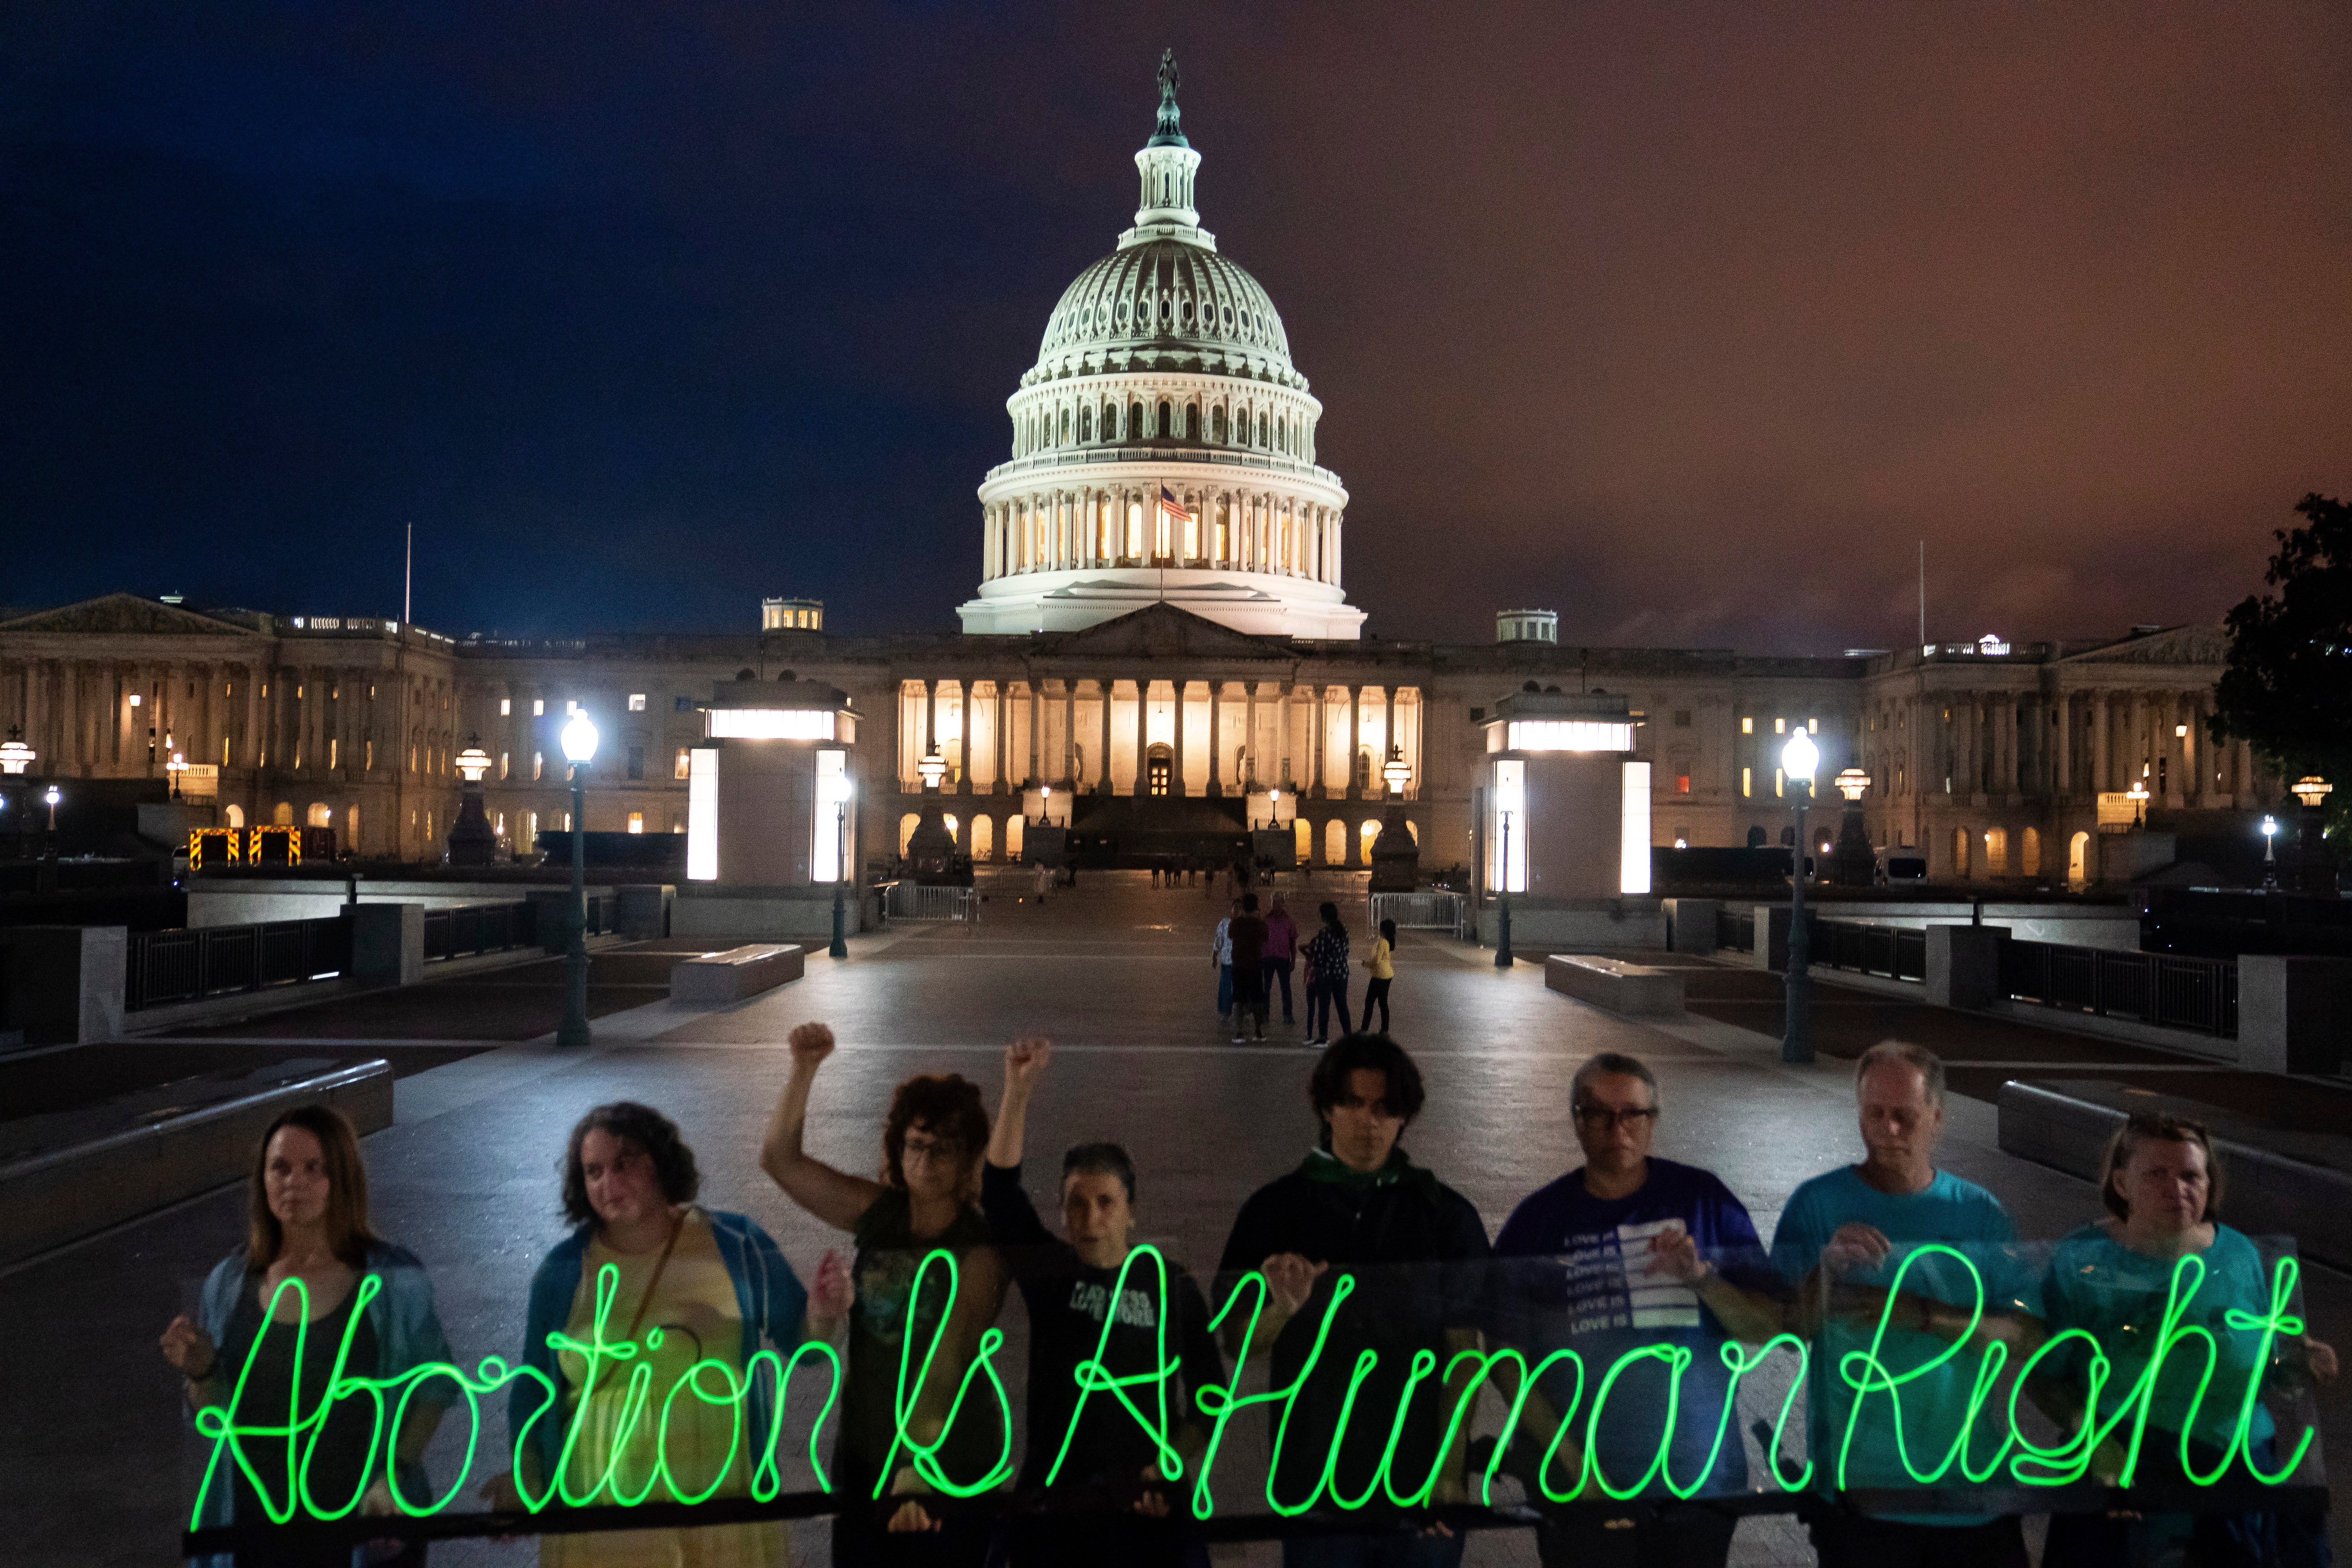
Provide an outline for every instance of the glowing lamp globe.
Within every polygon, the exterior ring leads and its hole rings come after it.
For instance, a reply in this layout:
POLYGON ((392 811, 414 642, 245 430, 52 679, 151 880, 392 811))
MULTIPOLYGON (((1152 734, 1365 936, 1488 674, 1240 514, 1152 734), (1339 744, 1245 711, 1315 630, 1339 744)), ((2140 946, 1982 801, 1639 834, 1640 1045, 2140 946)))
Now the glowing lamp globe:
POLYGON ((1818 767, 1820 751, 1808 731, 1800 729, 1787 743, 1782 753, 1783 771, 1790 781, 1803 779, 1810 787, 1818 767))
POLYGON ((1402 758, 1401 752, 1393 752, 1382 769, 1382 775, 1390 793, 1401 793, 1409 782, 1412 772, 1410 764, 1402 758))
MULTIPOLYGON (((453 765, 467 784, 475 784, 480 782, 491 765, 491 759, 488 752, 478 744, 478 738, 469 738, 470 743, 453 759, 453 765)), ((592 741, 590 750, 594 749, 592 741)))
MULTIPOLYGON (((2335 786, 2319 776, 2306 774, 2289 788, 2307 810, 2316 810, 2335 786)), ((0 765, 5 765, 8 747, 0 746, 0 765)))
POLYGON ((47 791, 43 798, 47 805, 54 807, 60 804, 62 797, 61 791, 56 786, 52 785, 47 791))
POLYGON ((936 752, 931 752, 918 761, 917 769, 926 790, 937 790, 947 771, 947 764, 942 757, 936 752))
POLYGON ((2263 820, 2260 830, 2266 839, 2273 837, 2278 831, 2278 824, 2273 816, 2266 815, 2263 820))
POLYGON ((0 745, 0 773, 12 776, 24 774, 37 757, 35 750, 19 739, 13 738, 0 745))
POLYGON ((1858 767, 1849 767, 1843 770, 1833 778, 1832 784, 1849 804, 1858 802, 1873 782, 1870 776, 1858 767))
POLYGON ((593 761, 600 739, 598 730, 584 711, 577 711, 561 731, 561 744, 566 758, 574 764, 585 764, 593 761))

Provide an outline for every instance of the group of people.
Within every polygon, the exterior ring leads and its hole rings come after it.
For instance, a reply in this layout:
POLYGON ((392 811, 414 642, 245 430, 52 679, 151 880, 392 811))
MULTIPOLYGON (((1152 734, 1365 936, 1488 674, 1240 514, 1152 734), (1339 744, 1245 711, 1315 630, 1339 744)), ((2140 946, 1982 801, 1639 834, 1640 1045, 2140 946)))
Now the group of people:
MULTIPOLYGON (((1939 1058, 1897 1041, 1864 1052, 1853 1078, 1863 1155, 1796 1188, 1767 1247, 1739 1199, 1711 1173, 1651 1152, 1663 1107, 1656 1074, 1638 1058, 1607 1052, 1581 1064, 1569 1095, 1578 1163, 1517 1203, 1492 1243, 1477 1209, 1402 1146, 1428 1097, 1414 1059, 1386 1034, 1348 1033, 1316 1060, 1307 1089, 1316 1135, 1297 1164, 1253 1193, 1230 1226, 1214 1287, 1261 1279, 1262 1296, 1212 1333, 1208 1295, 1178 1266, 1135 1257, 1139 1172, 1117 1143, 1080 1142, 1060 1159, 1055 1235, 1024 1182, 1027 1116, 1053 1055, 1041 1037, 1010 1046, 995 1117, 961 1075, 917 1075, 891 1093, 871 1174, 835 1168, 804 1146, 811 1097, 835 1037, 814 1022, 792 1031, 790 1073, 761 1142, 761 1168, 808 1215, 849 1236, 852 1259, 827 1252, 806 1289, 763 1227, 745 1215, 701 1207, 696 1156, 667 1117, 631 1101, 595 1106, 572 1128, 558 1169, 566 1234, 537 1268, 522 1324, 521 1363, 544 1376, 514 1384, 515 1471, 485 1490, 597 1504, 644 1494, 656 1481, 743 1496, 753 1463, 728 1406, 667 1394, 714 1360, 741 1382, 757 1352, 846 1336, 832 1472, 835 1563, 1206 1563, 1184 1507, 1217 1423, 1198 1397, 1246 1357, 1265 1357, 1269 1387, 1297 1390, 1268 1408, 1273 1496, 1331 1504, 1434 1477, 1431 1502, 1474 1501, 1481 1471, 1452 1412, 1483 1378, 1517 1415, 1498 1462, 1537 1498, 1595 1500, 1638 1485, 1655 1505, 1616 1519, 1564 1510, 1539 1530, 1543 1563, 1722 1563, 1736 1518, 1707 1500, 1750 1489, 1727 1344, 1808 1343, 1812 1541, 1825 1568, 2024 1568, 2027 1549, 2017 1517, 1860 1512, 1854 1496, 1908 1486, 1972 1424, 2008 1418, 1955 1344, 2006 1344, 2011 1369, 2071 1330, 2070 1353, 2044 1355, 2026 1392, 2060 1432, 2104 1421, 2160 1361, 2138 1456, 2142 1485, 2278 1466, 2273 1416, 2242 1390, 2278 1398, 2336 1375, 2335 1352, 2300 1332, 2254 1335, 2243 1324, 2278 1313, 2253 1244, 2219 1221, 2225 1176, 2201 1126, 2136 1116, 2106 1152, 2099 1215, 2031 1266, 1998 1199, 1935 1163, 1946 1094, 1939 1058), (1028 1321, 1025 1440, 1008 1499, 944 1500, 932 1478, 976 1482, 1000 1468, 1001 1425, 956 1414, 1009 1289, 1022 1292, 1028 1321), (1105 1378, 1165 1389, 1174 1426, 1165 1443, 1108 1394, 1105 1378), (582 1345, 636 1343, 650 1380, 597 1375, 582 1345), (1847 1370, 1874 1356, 1900 1388, 1858 1396, 1847 1370), (2182 1327, 2209 1332, 2211 1355, 2171 1352, 2182 1327), (2200 1284, 2175 1300, 2175 1265, 2194 1255, 2200 1284), (1582 1375, 1545 1355, 1575 1349, 1582 1375), (2084 1333, 2107 1359, 2095 1376, 2084 1333)), ((192 1407, 316 1408, 336 1358, 296 1353, 294 1325, 376 1378, 450 1356, 423 1265, 372 1231, 358 1140, 338 1112, 315 1107, 285 1113, 262 1140, 250 1181, 247 1236, 162 1339, 192 1407)), ((2062 1515, 2050 1522, 2044 1568, 2118 1563, 2321 1564, 2318 1521, 2257 1510, 2129 1518, 2062 1515)), ((388 1512, 387 1467, 409 1497, 437 1496, 416 1468, 448 1390, 422 1383, 394 1454, 376 1453, 362 1400, 333 1407, 313 1438, 309 1494, 388 1512)), ((542 1537, 543 1563, 783 1564, 785 1531, 770 1522, 542 1537)), ((1437 1522, 1417 1531, 1296 1534, 1282 1546, 1288 1568, 1453 1568, 1464 1542, 1437 1522)), ((210 1497, 215 1522, 264 1517, 241 1471, 210 1497)), ((2124 1439, 2109 1438, 2090 1470, 2112 1480, 2124 1439)), ((755 1380, 750 1433, 772 1429, 755 1380)))
MULTIPOLYGON (((1319 905, 1317 930, 1304 941, 1281 893, 1275 893, 1263 916, 1256 893, 1243 893, 1232 900, 1230 911, 1213 930, 1211 962, 1218 975, 1217 1004, 1220 1026, 1231 1024, 1233 1043, 1264 1042, 1274 990, 1280 989, 1283 1026, 1296 1027, 1291 981, 1295 968, 1303 968, 1306 1046, 1322 1047, 1355 1030, 1349 1008, 1349 936, 1335 902, 1319 905)), ((1389 996, 1392 978, 1396 922, 1383 919, 1371 952, 1360 963, 1370 973, 1360 1024, 1370 1033, 1372 1007, 1380 1007, 1380 1034, 1391 1029, 1389 996)))

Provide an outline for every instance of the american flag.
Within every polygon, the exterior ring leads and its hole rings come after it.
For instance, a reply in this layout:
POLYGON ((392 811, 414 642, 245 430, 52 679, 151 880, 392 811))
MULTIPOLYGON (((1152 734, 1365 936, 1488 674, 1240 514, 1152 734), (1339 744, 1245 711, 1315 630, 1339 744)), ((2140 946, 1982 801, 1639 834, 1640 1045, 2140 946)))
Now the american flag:
POLYGON ((1193 521, 1193 516, 1164 484, 1160 492, 1160 509, 1178 524, 1185 524, 1193 521))

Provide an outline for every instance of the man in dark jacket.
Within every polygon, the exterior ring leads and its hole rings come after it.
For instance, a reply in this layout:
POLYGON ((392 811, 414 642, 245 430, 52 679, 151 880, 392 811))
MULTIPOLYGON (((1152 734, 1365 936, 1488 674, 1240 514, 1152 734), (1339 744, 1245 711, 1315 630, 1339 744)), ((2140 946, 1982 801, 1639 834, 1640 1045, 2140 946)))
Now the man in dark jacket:
MULTIPOLYGON (((1271 1352, 1270 1388, 1298 1384, 1296 1396, 1269 1407, 1280 1448, 1274 1493, 1285 1506, 1334 1507, 1334 1500, 1414 1496, 1433 1475, 1433 1504, 1465 1499, 1462 1435, 1445 1438, 1452 1411, 1475 1373, 1421 1379, 1399 1421, 1414 1353, 1428 1350, 1443 1373, 1458 1352, 1475 1348, 1489 1242, 1475 1207, 1405 1156, 1398 1139, 1425 1100, 1421 1076, 1408 1054, 1385 1037, 1349 1035, 1318 1060, 1309 1086, 1321 1136, 1302 1164, 1254 1194, 1238 1215, 1221 1262, 1221 1289, 1254 1270, 1265 1276, 1269 1295, 1247 1349, 1271 1352), (1359 1357, 1368 1349, 1378 1357, 1340 1426, 1359 1357), (1378 1479, 1393 1434, 1385 1487, 1378 1479), (1334 1449, 1328 1492, 1320 1490, 1334 1449)), ((1462 1541, 1434 1526, 1417 1536, 1321 1537, 1284 1542, 1286 1568, 1450 1568, 1461 1559, 1462 1541)), ((1246 1326, 1239 1310, 1228 1323, 1236 1336, 1246 1326)))

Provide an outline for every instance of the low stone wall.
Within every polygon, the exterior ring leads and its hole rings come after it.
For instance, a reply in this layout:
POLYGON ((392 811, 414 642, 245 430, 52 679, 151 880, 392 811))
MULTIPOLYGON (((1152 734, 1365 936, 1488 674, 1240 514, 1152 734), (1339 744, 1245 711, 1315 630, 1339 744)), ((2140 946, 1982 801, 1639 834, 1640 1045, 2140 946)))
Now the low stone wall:
POLYGON ((669 999, 674 1005, 706 1006, 728 1005, 803 977, 805 952, 801 946, 753 944, 680 961, 671 967, 669 999))
POLYGON ((1545 960, 1545 982, 1549 989, 1616 1013, 1637 1016, 1679 1016, 1685 1013, 1685 972, 1634 964, 1601 956, 1582 954, 1552 954, 1545 960))
POLYGON ((373 1060, 339 1068, 0 1165, 0 1265, 15 1262, 247 1175, 259 1135, 282 1110, 296 1105, 322 1101, 342 1110, 362 1135, 389 1127, 394 1117, 394 1075, 386 1061, 373 1060))

